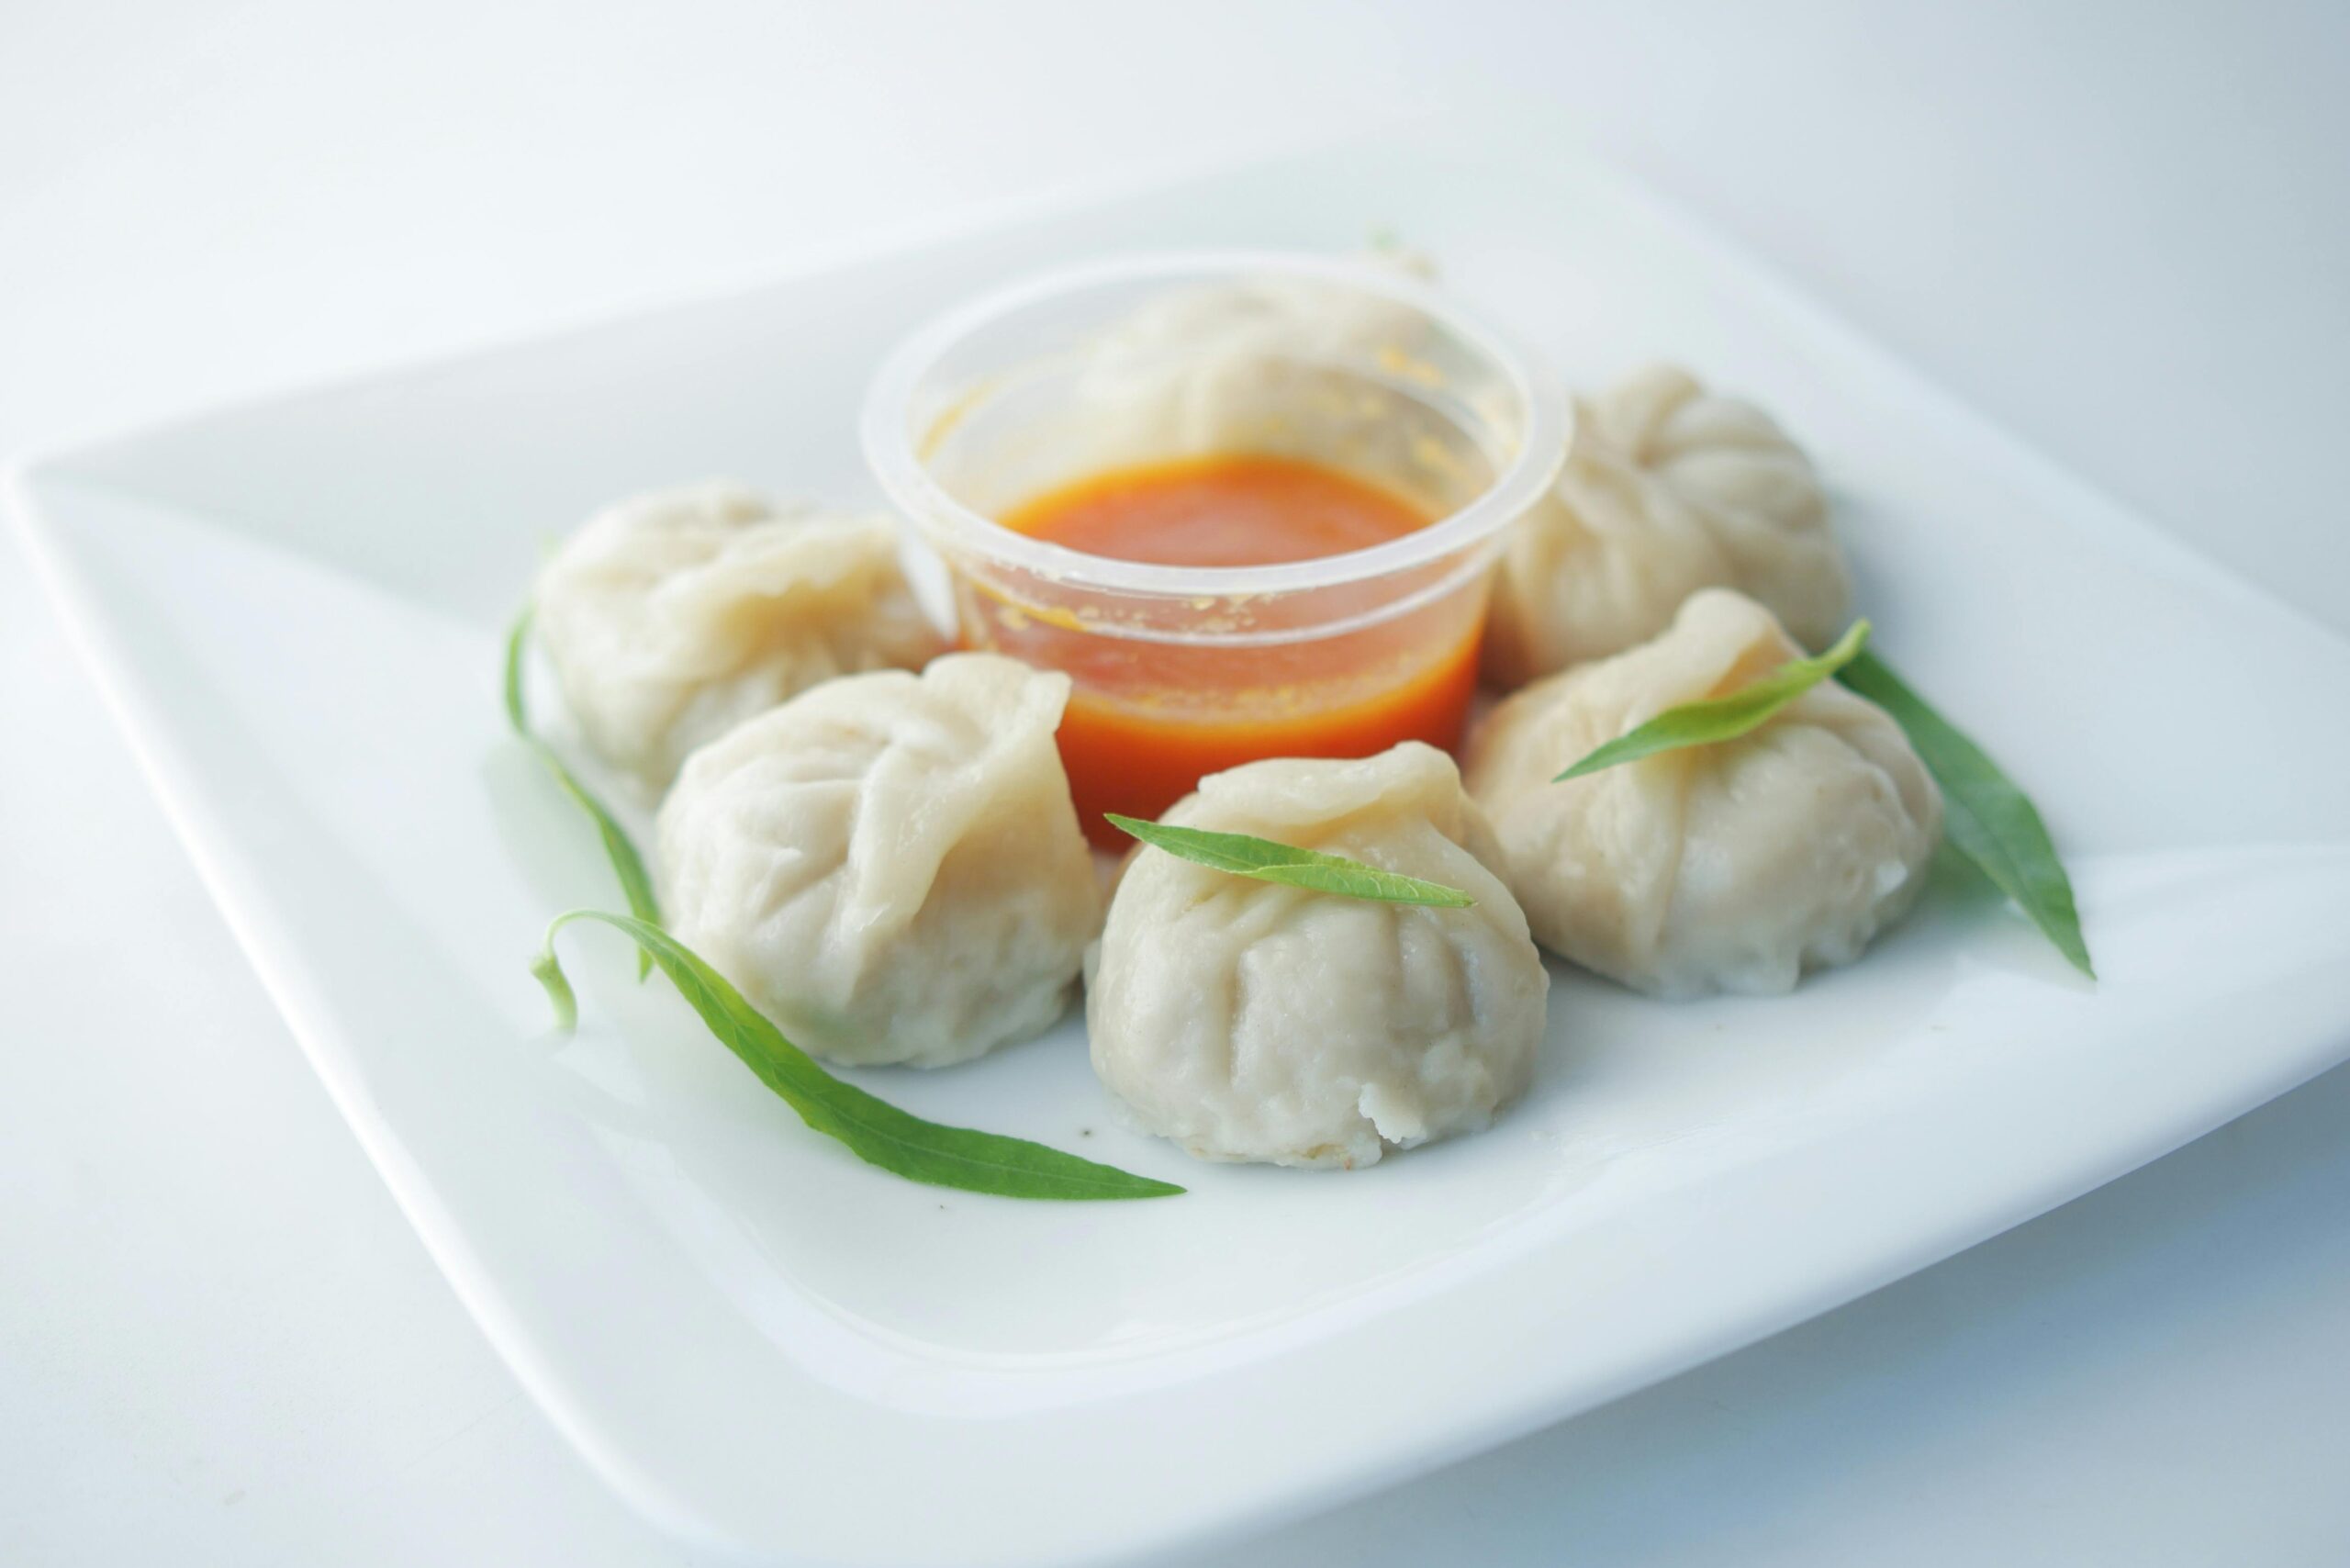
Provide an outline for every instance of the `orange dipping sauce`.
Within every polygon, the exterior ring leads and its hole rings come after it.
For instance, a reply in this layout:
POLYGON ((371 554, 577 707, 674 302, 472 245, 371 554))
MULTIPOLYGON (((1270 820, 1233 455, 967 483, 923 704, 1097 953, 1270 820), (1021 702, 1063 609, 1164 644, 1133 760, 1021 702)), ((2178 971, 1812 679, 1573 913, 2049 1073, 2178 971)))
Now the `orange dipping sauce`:
POLYGON ((1320 465, 1280 456, 1233 456, 1185 460, 1113 470, 1036 498, 1001 521, 1006 528, 1091 554, 1151 564, 1191 566, 1259 566, 1308 560, 1367 548, 1425 527, 1431 520, 1412 505, 1367 482, 1320 465))
MULTIPOLYGON (((1072 675, 1076 687, 1058 735, 1080 820, 1096 845, 1121 850, 1132 842, 1102 818, 1104 811, 1155 819, 1210 773, 1267 756, 1369 756, 1408 738, 1449 747, 1456 742, 1476 679, 1482 595, 1457 595, 1341 634, 1239 647, 1202 646, 1107 636, 1001 612, 984 624, 986 645, 1072 675)), ((1307 560, 1364 549, 1427 526, 1431 518, 1405 499, 1330 467, 1281 456, 1237 455, 1156 464, 1109 472, 1040 497, 1001 520, 1008 529, 1099 556, 1182 566, 1258 566, 1307 560)))

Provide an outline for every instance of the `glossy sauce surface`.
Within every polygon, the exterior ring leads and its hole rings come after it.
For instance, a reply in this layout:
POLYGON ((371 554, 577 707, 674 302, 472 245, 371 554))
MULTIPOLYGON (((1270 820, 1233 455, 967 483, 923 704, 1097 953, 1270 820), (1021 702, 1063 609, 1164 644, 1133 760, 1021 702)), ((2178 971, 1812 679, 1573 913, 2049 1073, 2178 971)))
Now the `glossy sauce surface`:
MULTIPOLYGON (((1209 773, 1267 756, 1368 756, 1407 738, 1453 745, 1475 683, 1479 617, 1453 612, 1404 615, 1358 632, 1247 647, 1184 645, 1002 621, 990 627, 989 644, 1072 675, 1076 687, 1058 736, 1081 821, 1097 845, 1121 850, 1131 843, 1101 818, 1105 811, 1155 819, 1209 773)), ((1431 519, 1405 499, 1335 469, 1290 458, 1247 455, 1190 460, 1110 471, 1038 498, 1002 519, 1011 530, 1097 555, 1181 566, 1239 566, 1309 560, 1367 548, 1425 527, 1431 519)))
POLYGON ((1002 521, 1011 530, 1095 555, 1151 564, 1192 566, 1259 566, 1308 560, 1365 549, 1424 527, 1429 520, 1407 501, 1336 469, 1289 458, 1254 455, 1186 460, 1110 471, 1035 499, 1002 521))

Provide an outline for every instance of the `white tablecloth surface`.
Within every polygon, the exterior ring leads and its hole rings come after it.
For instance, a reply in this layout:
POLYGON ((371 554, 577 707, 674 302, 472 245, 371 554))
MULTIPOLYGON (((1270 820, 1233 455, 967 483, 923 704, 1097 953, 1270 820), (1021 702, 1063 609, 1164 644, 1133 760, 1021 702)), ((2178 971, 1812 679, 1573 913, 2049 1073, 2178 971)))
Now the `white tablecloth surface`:
MULTIPOLYGON (((0 453, 13 456, 198 405, 761 277, 795 260, 963 210, 1473 99, 1563 104, 1601 148, 1712 218, 2021 434, 2333 625, 2350 628, 2350 536, 2342 503, 2350 400, 2350 11, 2338 4, 1671 4, 837 5, 85 3, 0 0, 0 453)), ((359 1154, 207 902, 8 539, 0 543, 0 1559, 28 1563, 648 1564, 694 1561, 622 1511, 544 1424, 470 1325, 359 1154)), ((1725 1564, 2343 1563, 2350 1539, 2350 1072, 2336 1072, 2107 1190, 1826 1317, 1540 1436, 1197 1562, 1725 1564)))

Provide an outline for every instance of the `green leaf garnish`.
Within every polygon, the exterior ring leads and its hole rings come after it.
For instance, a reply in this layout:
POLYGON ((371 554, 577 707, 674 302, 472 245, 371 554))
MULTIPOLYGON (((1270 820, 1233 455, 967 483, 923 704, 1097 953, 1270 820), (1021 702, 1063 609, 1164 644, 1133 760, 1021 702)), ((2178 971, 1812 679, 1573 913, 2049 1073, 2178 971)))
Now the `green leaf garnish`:
POLYGON ((1452 908, 1472 907, 1475 901, 1458 889, 1376 868, 1345 857, 1286 846, 1251 835, 1211 831, 1139 820, 1114 813, 1104 813, 1107 820, 1135 838, 1183 858, 1229 873, 1322 892, 1388 902, 1452 908))
POLYGON ((2077 969, 2092 980, 2096 977, 2081 929, 2073 890, 2042 821, 2031 801, 1975 744, 1947 722, 1873 655, 1855 658, 1841 674, 1843 683, 1895 717, 1943 790, 1948 840, 2020 908, 2077 969))
POLYGON ((534 621, 535 607, 527 603, 517 614, 507 636, 502 686, 504 707, 510 728, 517 735, 529 739, 533 738, 529 723, 523 676, 523 664, 529 632, 534 621))
MULTIPOLYGON (((636 918, 658 926, 661 917, 651 878, 632 841, 608 808, 578 780, 553 749, 530 728, 524 689, 523 656, 535 609, 527 605, 519 614, 508 636, 503 679, 504 706, 512 732, 545 766, 562 790, 594 823, 630 909, 636 918)), ((651 973, 651 955, 640 950, 638 974, 640 980, 651 973)))
POLYGON ((1868 637, 1871 624, 1863 619, 1855 622, 1834 645, 1822 655, 1792 660, 1755 682, 1722 697, 1671 708, 1623 735, 1601 745, 1553 778, 1560 783, 1663 752, 1732 740, 1758 729, 1787 705, 1854 658, 1868 637))
POLYGON ((554 951, 555 935, 568 924, 582 919, 602 923, 626 934, 670 980, 715 1036, 813 1130, 839 1140, 859 1158, 914 1182, 1014 1198, 1070 1201, 1140 1199, 1179 1194, 1184 1188, 1108 1167, 1026 1140, 945 1126, 921 1119, 830 1075, 696 954, 656 924, 618 913, 582 909, 561 914, 551 924, 532 972, 545 988, 561 1029, 576 1024, 576 1001, 554 951))

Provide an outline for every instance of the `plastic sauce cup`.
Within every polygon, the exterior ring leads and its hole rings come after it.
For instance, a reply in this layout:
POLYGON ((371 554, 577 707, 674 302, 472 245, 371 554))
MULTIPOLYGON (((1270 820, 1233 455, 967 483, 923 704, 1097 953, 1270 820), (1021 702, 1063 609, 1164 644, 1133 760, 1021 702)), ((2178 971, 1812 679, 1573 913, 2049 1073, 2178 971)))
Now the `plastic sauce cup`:
POLYGON ((1407 738, 1453 745, 1472 692, 1490 572, 1504 531, 1539 500, 1554 479, 1569 436, 1566 399, 1531 357, 1402 269, 1273 253, 1184 252, 1125 258, 1048 274, 966 305, 919 330, 887 361, 869 391, 861 427, 866 455, 880 483, 946 566, 962 643, 1069 674, 1074 692, 1058 737, 1081 820, 1099 844, 1124 845, 1102 811, 1155 818, 1207 773, 1270 756, 1369 756, 1407 738), (1423 528, 1350 553, 1273 565, 1182 567, 1088 554, 1005 528, 997 521, 1038 496, 1114 468, 1188 458, 1248 454, 1301 458, 1339 469, 1408 500, 1434 520, 1423 528))

